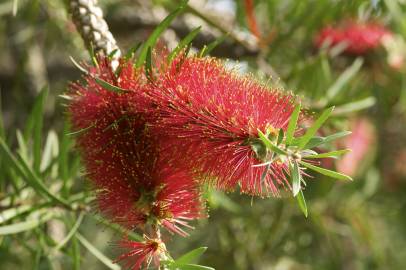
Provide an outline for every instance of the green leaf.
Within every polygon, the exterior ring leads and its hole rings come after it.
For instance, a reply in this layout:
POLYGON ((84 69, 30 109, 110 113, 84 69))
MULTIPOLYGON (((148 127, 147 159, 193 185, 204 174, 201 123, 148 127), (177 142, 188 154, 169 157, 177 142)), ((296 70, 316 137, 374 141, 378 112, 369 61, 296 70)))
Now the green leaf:
POLYGON ((148 47, 147 53, 146 60, 145 70, 146 76, 148 79, 148 80, 153 81, 152 61, 152 56, 151 47, 148 47))
POLYGON ((75 236, 84 247, 89 250, 90 254, 91 253, 105 265, 110 269, 114 270, 118 270, 122 268, 121 267, 114 263, 100 251, 94 246, 85 238, 79 233, 77 232, 75 235, 75 236))
POLYGON ((353 132, 349 131, 343 131, 341 132, 340 132, 330 135, 326 137, 324 137, 324 141, 323 144, 326 143, 333 141, 346 136, 350 135, 353 132))
POLYGON ((287 155, 287 152, 281 149, 275 145, 266 137, 264 133, 262 133, 259 129, 258 132, 259 137, 263 143, 264 143, 267 148, 276 153, 282 155, 287 155))
MULTIPOLYGON (((311 138, 304 148, 306 149, 310 149, 338 139, 343 137, 347 136, 353 132, 347 131, 343 131, 328 136, 326 137, 322 137, 316 136, 311 138)), ((294 138, 294 140, 292 142, 293 145, 298 145, 300 141, 301 137, 297 138, 294 138)))
POLYGON ((296 105, 294 110, 291 115, 290 118, 286 134, 286 145, 290 145, 291 144, 294 137, 294 133, 296 129, 297 123, 300 113, 301 108, 301 104, 300 103, 296 105))
POLYGON ((55 252, 62 248, 65 244, 69 242, 69 241, 74 235, 77 231, 81 224, 83 220, 84 214, 84 212, 81 212, 77 220, 70 231, 69 232, 64 239, 61 240, 58 244, 53 250, 55 252))
POLYGON ((89 52, 91 60, 94 66, 97 67, 99 66, 97 60, 97 58, 95 53, 93 44, 90 44, 89 52))
POLYGON ((28 165, 24 159, 18 159, 13 155, 8 147, 4 141, 0 137, 0 148, 11 163, 17 172, 22 178, 26 180, 27 184, 33 187, 35 191, 38 191, 42 195, 50 199, 55 202, 56 202, 69 209, 72 207, 68 202, 63 199, 58 197, 48 190, 46 186, 36 174, 28 165))
POLYGON ((71 242, 72 242, 72 256, 71 254, 73 261, 73 269, 76 270, 80 270, 80 260, 81 258, 80 247, 78 243, 78 241, 75 236, 75 238, 73 238, 71 242))
POLYGON ((176 260, 175 261, 176 264, 188 264, 192 262, 195 262, 207 249, 207 247, 199 247, 183 255, 176 260))
POLYGON ((334 109, 334 106, 323 111, 323 112, 321 115, 306 132, 300 139, 299 144, 299 149, 303 149, 310 140, 316 133, 317 131, 328 118, 334 109))
POLYGON ((95 126, 95 124, 92 124, 91 126, 84 128, 80 129, 76 131, 66 133, 66 136, 70 136, 77 135, 81 134, 87 131, 95 126))
POLYGON ((330 158, 335 158, 339 156, 340 156, 352 151, 349 149, 343 149, 345 150, 340 150, 334 151, 318 154, 306 156, 305 158, 327 158, 332 157, 330 158))
POLYGON ((42 157, 40 165, 40 171, 43 172, 51 165, 53 159, 57 157, 58 157, 59 151, 59 146, 58 137, 55 131, 52 130, 48 132, 48 133, 42 157))
POLYGON ((313 165, 305 162, 304 161, 300 161, 300 164, 310 169, 320 173, 327 176, 338 179, 339 180, 348 180, 352 181, 352 178, 349 176, 333 171, 319 167, 313 165))
POLYGON ((176 48, 169 54, 168 59, 168 63, 171 63, 176 56, 179 52, 190 44, 201 30, 201 26, 199 26, 191 31, 188 35, 181 40, 176 48))
POLYGON ((88 74, 88 71, 83 67, 79 64, 78 63, 72 56, 69 56, 69 57, 71 61, 79 70, 85 74, 88 74))
POLYGON ((366 109, 373 106, 376 102, 376 98, 374 97, 368 97, 361 100, 356 101, 341 105, 336 107, 334 112, 333 115, 341 115, 349 113, 366 109))
POLYGON ((137 43, 132 47, 128 50, 124 57, 124 59, 128 60, 129 59, 133 57, 136 52, 140 47, 142 44, 142 42, 139 42, 137 43))
POLYGON ((278 145, 280 145, 282 142, 284 138, 284 132, 282 128, 280 128, 278 133, 277 144, 278 145))
POLYGON ((12 219, 20 215, 28 212, 34 208, 33 206, 29 205, 21 205, 9 209, 3 210, 2 211, 0 214, 0 224, 12 219))
POLYGON ((20 130, 17 129, 16 134, 18 145, 18 152, 21 156, 23 158, 28 161, 29 160, 30 160, 28 148, 27 143, 25 139, 20 130))
POLYGON ((178 8, 167 16, 155 29, 148 39, 147 40, 143 45, 139 56, 135 64, 137 68, 141 67, 145 62, 147 56, 148 48, 153 48, 155 44, 159 37, 165 29, 167 29, 173 20, 185 9, 187 1, 182 1, 182 2, 178 8))
POLYGON ((40 216, 39 217, 30 219, 26 221, 9 225, 3 226, 0 227, 0 235, 6 235, 20 233, 26 231, 31 230, 35 228, 49 220, 54 216, 54 213, 50 212, 48 212, 44 215, 40 216))
POLYGON ((98 84, 105 89, 112 92, 119 93, 123 93, 128 92, 128 90, 121 88, 117 86, 111 84, 97 77, 93 77, 96 83, 98 84))
POLYGON ((306 218, 308 217, 308 211, 306 203, 303 192, 301 189, 300 192, 299 191, 298 196, 296 196, 299 207, 303 213, 306 218))
POLYGON ((293 196, 296 197, 301 190, 301 176, 299 168, 297 161, 293 161, 293 168, 291 163, 289 163, 290 172, 292 180, 292 188, 293 196))
POLYGON ((28 141, 31 137, 33 140, 33 166, 35 171, 39 173, 39 169, 41 158, 41 144, 42 136, 43 118, 43 114, 45 102, 48 94, 48 88, 44 87, 36 98, 34 104, 33 108, 29 117, 27 121, 27 125, 24 134, 25 140, 28 141))
POLYGON ((200 57, 204 57, 210 54, 212 50, 224 41, 228 35, 223 35, 218 38, 204 47, 203 48, 199 54, 200 57))
POLYGON ((117 47, 116 49, 115 49, 108 54, 108 58, 111 59, 115 56, 118 51, 117 47))
POLYGON ((347 68, 339 77, 334 83, 326 92, 326 97, 328 101, 332 100, 344 87, 356 74, 360 69, 363 63, 363 62, 362 58, 357 58, 350 67, 347 68))
POLYGON ((49 190, 36 173, 29 166, 26 162, 25 160, 20 158, 20 165, 22 168, 26 177, 27 183, 34 188, 34 190, 38 192, 44 196, 47 197, 53 201, 67 208, 67 209, 71 209, 71 205, 64 199, 59 197, 49 190))

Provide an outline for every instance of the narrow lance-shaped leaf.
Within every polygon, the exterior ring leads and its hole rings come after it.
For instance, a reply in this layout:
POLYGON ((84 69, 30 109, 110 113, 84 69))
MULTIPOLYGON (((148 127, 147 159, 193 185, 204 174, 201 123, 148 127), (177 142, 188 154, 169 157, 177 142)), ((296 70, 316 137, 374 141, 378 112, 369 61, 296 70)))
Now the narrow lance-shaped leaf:
POLYGON ((207 247, 202 247, 198 248, 188 252, 177 259, 175 261, 176 264, 186 264, 194 262, 207 250, 207 247))
POLYGON ((336 158, 341 155, 343 155, 352 151, 349 149, 343 149, 345 150, 340 150, 334 151, 318 154, 306 156, 306 158, 336 158))
POLYGON ((88 71, 83 67, 71 56, 69 56, 69 57, 71 61, 79 70, 85 74, 88 74, 88 71))
POLYGON ((37 227, 45 222, 49 220, 54 216, 54 212, 48 212, 43 215, 39 217, 27 220, 27 221, 17 223, 3 226, 0 226, 0 235, 6 235, 19 233, 33 229, 37 227))
POLYGON ((280 128, 278 133, 277 144, 278 145, 280 145, 282 142, 284 138, 284 130, 281 128, 280 128))
POLYGON ((352 178, 351 177, 337 172, 326 169, 319 167, 313 165, 303 161, 300 161, 300 164, 310 169, 320 173, 327 176, 338 179, 339 180, 350 180, 351 182, 352 178))
POLYGON ((85 213, 81 212, 77 220, 73 226, 72 227, 70 231, 66 236, 65 238, 61 240, 58 244, 53 250, 53 251, 57 251, 62 248, 65 244, 69 242, 69 241, 74 235, 77 231, 83 220, 84 214, 85 213))
POLYGON ((121 269, 120 266, 119 266, 115 264, 100 251, 94 246, 85 238, 79 233, 76 233, 75 236, 84 247, 89 250, 90 254, 91 253, 105 265, 110 269, 114 270, 118 270, 121 269))
POLYGON ((259 137, 263 143, 264 143, 267 148, 278 154, 285 155, 287 155, 287 152, 281 149, 275 145, 266 137, 264 133, 262 133, 259 129, 258 132, 259 137))
POLYGON ((139 68, 143 65, 145 61, 147 56, 148 48, 153 48, 155 44, 159 37, 165 29, 167 29, 172 21, 183 11, 186 6, 187 1, 183 1, 179 7, 174 11, 171 13, 158 25, 150 36, 147 40, 143 45, 139 56, 135 64, 135 66, 139 68))
POLYGON ((334 109, 334 106, 323 111, 323 112, 321 115, 306 132, 300 139, 299 144, 299 149, 303 149, 310 140, 316 133, 317 131, 321 126, 328 118, 334 109))
POLYGON ((152 62, 152 54, 151 47, 149 47, 147 51, 146 62, 145 69, 146 77, 147 77, 149 81, 153 81, 153 77, 152 62))
POLYGON ((356 101, 337 106, 333 114, 334 115, 341 115, 349 113, 366 109, 373 106, 376 102, 376 98, 374 97, 369 97, 356 101))
POLYGON ((70 209, 71 205, 66 201, 64 199, 60 198, 49 191, 45 185, 39 178, 36 174, 28 165, 25 160, 21 158, 17 159, 12 153, 4 141, 0 137, 0 148, 4 153, 11 163, 16 170, 19 175, 24 179, 25 179, 28 185, 32 186, 35 190, 40 192, 44 196, 70 209))
POLYGON ((26 178, 29 184, 34 187, 35 190, 47 197, 53 201, 67 208, 68 209, 72 209, 72 206, 64 199, 59 197, 49 190, 39 177, 29 166, 24 159, 20 158, 20 165, 24 171, 25 173, 26 178))
POLYGON ((290 145, 292 142, 294 135, 295 129, 296 131, 297 121, 298 121, 301 107, 301 105, 300 103, 296 105, 296 106, 290 117, 290 118, 286 134, 286 145, 290 145))
POLYGON ((95 82, 105 89, 112 92, 119 93, 124 93, 128 91, 124 89, 117 86, 113 85, 106 81, 97 77, 93 76, 95 82))
POLYGON ((133 57, 137 50, 141 47, 142 43, 143 42, 139 42, 137 43, 132 47, 128 50, 124 57, 124 59, 128 60, 129 59, 133 57))
MULTIPOLYGON (((322 137, 316 136, 311 138, 304 148, 306 149, 310 149, 327 143, 338 139, 343 137, 347 136, 353 132, 347 131, 343 131, 328 136, 326 137, 322 137)), ((301 137, 297 138, 294 138, 292 144, 297 145, 298 145, 301 139, 301 137)))
POLYGON ((181 40, 176 48, 169 54, 168 59, 168 63, 171 63, 176 56, 179 52, 190 44, 201 30, 201 25, 190 32, 186 37, 181 40))
POLYGON ((298 196, 296 196, 299 207, 307 219, 308 215, 308 211, 306 203, 303 192, 301 189, 300 192, 299 191, 298 196))
POLYGON ((204 57, 210 54, 212 50, 220 44, 226 39, 227 35, 223 35, 221 36, 203 48, 199 54, 200 57, 204 57))
POLYGON ((356 74, 362 66, 363 62, 362 58, 357 58, 350 67, 345 70, 335 82, 326 92, 327 100, 329 101, 333 99, 344 87, 356 74))
POLYGON ((39 173, 39 169, 41 157, 41 145, 42 137, 43 117, 43 113, 44 109, 45 101, 48 95, 48 88, 44 87, 36 98, 35 101, 34 106, 27 121, 27 125, 24 134, 25 140, 28 141, 31 137, 33 141, 33 161, 34 165, 33 166, 35 171, 39 173))
POLYGON ((297 161, 293 161, 293 167, 291 163, 289 163, 291 177, 292 179, 292 188, 293 196, 296 197, 301 190, 301 176, 299 168, 297 161))

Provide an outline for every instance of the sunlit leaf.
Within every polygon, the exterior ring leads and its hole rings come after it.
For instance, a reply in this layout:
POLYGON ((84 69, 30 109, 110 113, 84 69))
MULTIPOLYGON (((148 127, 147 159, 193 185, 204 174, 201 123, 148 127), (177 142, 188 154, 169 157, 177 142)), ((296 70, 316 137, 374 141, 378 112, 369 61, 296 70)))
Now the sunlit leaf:
POLYGON ((54 215, 54 213, 52 212, 48 212, 43 215, 41 215, 35 218, 30 219, 26 221, 12 224, 3 226, 0 226, 0 235, 6 235, 19 233, 34 229, 35 228, 47 221, 51 219, 54 215))
POLYGON ((300 191, 301 189, 301 176, 299 168, 297 161, 293 161, 293 167, 292 164, 289 164, 290 169, 290 173, 292 181, 292 189, 293 195, 295 198, 300 191))
POLYGON ((227 35, 223 35, 221 36, 212 42, 208 44, 209 45, 203 47, 203 48, 199 54, 200 57, 204 57, 210 54, 212 50, 224 41, 227 37, 227 35))
POLYGON ((341 115, 349 113, 366 109, 372 107, 376 102, 376 98, 374 97, 368 97, 363 99, 356 101, 344 104, 336 107, 333 113, 333 115, 341 115))
POLYGON ((171 63, 176 56, 179 52, 190 44, 201 30, 201 26, 199 26, 191 31, 186 37, 181 40, 176 48, 169 54, 168 59, 168 63, 171 63))
POLYGON ((106 81, 97 77, 94 77, 95 82, 98 84, 106 90, 117 93, 123 93, 128 92, 128 90, 121 88, 117 86, 113 85, 106 81))
POLYGON ((163 32, 163 31, 167 29, 173 20, 185 9, 187 1, 182 1, 182 2, 178 8, 167 16, 155 29, 148 39, 147 40, 142 46, 142 48, 139 56, 135 64, 135 66, 139 68, 140 67, 145 63, 147 55, 148 49, 149 48, 153 48, 159 37, 163 32))
POLYGON ((352 179, 350 176, 326 169, 324 168, 318 167, 303 161, 300 161, 300 164, 310 169, 320 173, 321 174, 334 178, 340 180, 348 180, 352 181, 352 179))
POLYGON ((329 89, 327 89, 326 94, 327 100, 332 100, 344 87, 356 74, 360 69, 363 63, 363 62, 362 58, 357 58, 350 67, 347 68, 339 77, 329 89))
POLYGON ((281 149, 275 145, 259 130, 258 129, 258 133, 259 137, 263 143, 264 143, 267 148, 274 152, 278 154, 285 155, 287 155, 287 152, 281 149))
POLYGON ((301 189, 300 191, 297 196, 296 196, 299 207, 307 219, 308 215, 308 211, 306 203, 303 192, 301 189))
POLYGON ((176 264, 188 264, 194 262, 196 262, 199 257, 207 250, 207 247, 202 247, 198 248, 188 252, 177 259, 175 261, 176 264))
POLYGON ((291 115, 290 118, 286 134, 286 145, 290 145, 292 142, 292 141, 299 117, 301 106, 300 102, 299 104, 296 105, 294 110, 291 115))
POLYGON ((316 133, 317 131, 321 126, 328 118, 334 109, 334 107, 327 108, 329 109, 324 110, 320 117, 316 120, 313 124, 300 139, 299 144, 299 149, 303 149, 306 145, 316 133))
POLYGON ((306 156, 306 158, 337 158, 337 157, 345 154, 352 151, 349 149, 343 149, 345 150, 340 150, 328 152, 319 154, 311 155, 306 156))

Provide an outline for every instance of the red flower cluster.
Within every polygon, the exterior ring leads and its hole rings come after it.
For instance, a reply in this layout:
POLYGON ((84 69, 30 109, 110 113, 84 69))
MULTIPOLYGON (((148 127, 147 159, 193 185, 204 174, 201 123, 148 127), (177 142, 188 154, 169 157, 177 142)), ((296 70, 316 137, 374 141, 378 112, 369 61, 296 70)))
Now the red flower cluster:
POLYGON ((390 31, 383 26, 377 23, 363 23, 352 21, 345 21, 339 27, 328 26, 322 29, 315 37, 315 45, 319 48, 326 44, 331 47, 341 43, 347 44, 344 52, 348 54, 359 55, 364 54, 380 46, 383 37, 387 35, 392 35, 390 31))
POLYGON ((286 179, 287 164, 279 163, 271 164, 270 168, 254 166, 264 162, 252 148, 252 144, 258 137, 258 130, 276 132, 281 128, 286 130, 289 119, 294 107, 294 97, 276 90, 269 90, 263 85, 250 78, 239 76, 228 70, 217 60, 209 58, 193 58, 178 59, 169 66, 162 69, 159 77, 154 85, 150 89, 149 94, 152 100, 153 117, 150 121, 152 132, 166 138, 164 155, 168 155, 175 160, 194 168, 200 179, 207 179, 212 182, 218 187, 225 190, 233 190, 239 185, 241 192, 256 195, 278 194, 278 186, 289 184, 286 179), (261 176, 266 169, 266 176, 261 182, 261 176))
POLYGON ((108 59, 100 59, 97 68, 90 68, 85 77, 85 83, 75 83, 71 86, 69 111, 74 129, 79 131, 77 142, 84 160, 88 176, 97 191, 98 207, 102 213, 112 221, 123 225, 130 230, 138 230, 147 235, 144 242, 121 241, 121 246, 131 250, 118 259, 127 261, 127 266, 135 270, 154 259, 158 260, 164 249, 157 239, 159 226, 171 232, 186 236, 185 228, 190 220, 205 217, 200 191, 202 183, 211 183, 224 190, 233 190, 238 187, 244 193, 263 196, 271 194, 277 195, 279 186, 290 186, 287 179, 288 163, 278 160, 267 166, 256 166, 266 161, 258 136, 258 129, 273 136, 281 129, 286 130, 294 105, 295 97, 276 90, 272 90, 248 77, 242 77, 224 67, 220 61, 210 58, 178 57, 168 66, 163 61, 153 75, 154 80, 146 78, 142 70, 135 69, 131 62, 122 62, 119 67, 119 76, 112 72, 108 59))

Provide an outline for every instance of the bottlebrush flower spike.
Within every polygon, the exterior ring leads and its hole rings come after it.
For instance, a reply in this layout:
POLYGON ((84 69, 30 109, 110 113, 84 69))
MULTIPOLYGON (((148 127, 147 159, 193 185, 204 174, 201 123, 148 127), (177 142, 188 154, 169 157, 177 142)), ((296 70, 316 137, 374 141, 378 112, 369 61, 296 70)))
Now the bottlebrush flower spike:
POLYGON ((184 168, 180 166, 175 168, 160 155, 159 141, 148 131, 144 115, 135 112, 133 95, 143 92, 144 83, 142 78, 133 68, 131 64, 122 63, 121 72, 118 78, 112 73, 107 59, 101 59, 99 63, 99 68, 91 70, 85 77, 87 83, 83 85, 78 83, 72 85, 71 90, 72 103, 68 106, 74 130, 83 130, 78 135, 78 144, 84 160, 88 176, 92 181, 97 191, 98 204, 100 211, 113 221, 124 225, 130 229, 138 228, 142 229, 147 225, 161 225, 165 227, 171 232, 187 235, 181 226, 189 227, 187 221, 193 219, 204 217, 202 202, 198 185, 184 168), (120 88, 119 93, 105 87, 106 83, 120 88), (97 82, 98 78, 102 79, 104 83, 97 82))
POLYGON ((269 167, 258 167, 254 166, 264 162, 258 137, 258 130, 265 132, 270 136, 278 134, 279 129, 286 130, 290 117, 295 106, 295 96, 275 90, 271 90, 250 78, 240 76, 235 72, 226 69, 220 61, 212 58, 178 57, 167 68, 162 68, 157 80, 148 92, 152 100, 151 105, 150 121, 152 133, 165 138, 165 144, 162 153, 172 159, 195 169, 200 176, 206 179, 216 178, 215 185, 224 190, 232 190, 239 185, 242 193, 261 195, 277 195, 279 186, 290 186, 287 179, 288 171, 288 163, 279 161, 271 163, 269 167))
POLYGON ((138 242, 127 240, 123 240, 118 243, 120 248, 124 249, 126 253, 120 256, 116 261, 124 261, 124 265, 127 269, 136 270, 140 270, 144 265, 144 269, 149 269, 150 264, 152 263, 159 268, 160 263, 160 259, 165 256, 166 250, 165 246, 160 239, 152 239, 144 236, 145 240, 144 242, 138 242))
POLYGON ((359 55, 364 54, 382 45, 381 43, 384 36, 389 36, 393 34, 382 25, 375 23, 364 23, 352 21, 345 21, 339 27, 327 26, 318 33, 315 38, 315 44, 318 48, 322 47, 325 43, 331 47, 344 42, 347 46, 343 51, 348 54, 359 55))

